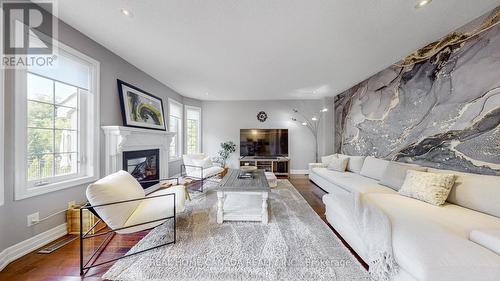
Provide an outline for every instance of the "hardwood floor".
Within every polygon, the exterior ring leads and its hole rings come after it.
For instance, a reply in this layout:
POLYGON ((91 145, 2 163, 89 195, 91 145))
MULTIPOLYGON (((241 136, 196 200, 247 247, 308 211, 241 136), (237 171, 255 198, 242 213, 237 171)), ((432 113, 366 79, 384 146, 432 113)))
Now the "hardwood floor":
MULTIPOLYGON (((35 251, 9 264, 4 270, 0 272, 0 280, 13 280, 20 281, 25 280, 62 281, 85 280, 101 280, 101 276, 105 273, 112 264, 92 269, 82 279, 79 274, 79 241, 76 240, 50 254, 39 254, 35 251)), ((306 176, 291 176, 290 181, 307 201, 318 215, 326 222, 325 213, 325 208, 321 198, 326 193, 314 184, 310 182, 306 176)), ((105 253, 100 258, 101 260, 114 258, 124 254, 143 237, 147 234, 147 231, 136 234, 128 235, 116 235, 107 247, 105 253)), ((366 269, 367 266, 347 245, 337 232, 330 227, 333 231, 351 251, 351 252, 366 269)), ((89 246, 96 247, 100 244, 97 240, 89 246)))

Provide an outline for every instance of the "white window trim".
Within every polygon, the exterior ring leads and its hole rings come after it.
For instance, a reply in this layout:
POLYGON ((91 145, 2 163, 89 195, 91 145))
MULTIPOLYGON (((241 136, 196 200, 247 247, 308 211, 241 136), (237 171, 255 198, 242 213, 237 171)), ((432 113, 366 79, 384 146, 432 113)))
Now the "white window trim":
MULTIPOLYGON (((179 132, 176 132, 174 138, 179 136, 178 135, 182 136, 184 128, 184 123, 185 123, 183 119, 184 113, 183 104, 171 98, 168 98, 168 102, 169 108, 168 117, 169 123, 168 121, 169 127, 170 125, 170 118, 171 114, 170 109, 170 105, 171 103, 176 105, 180 107, 181 111, 181 115, 180 119, 181 121, 181 125, 179 128, 181 131, 179 135, 179 132)), ((181 149, 180 153, 181 155, 173 157, 169 154, 169 162, 174 162, 178 161, 182 159, 184 141, 182 137, 180 139, 180 147, 181 149)), ((169 132, 170 131, 170 127, 169 128, 169 132)))
MULTIPOLYGON (((19 126, 19 124, 26 124, 27 120, 25 107, 23 110, 28 98, 20 94, 15 94, 15 119, 16 117, 15 142, 15 200, 20 200, 56 191, 74 187, 92 182, 99 178, 99 167, 100 161, 99 154, 100 148, 99 143, 100 109, 99 105, 100 97, 100 62, 60 42, 57 42, 57 48, 66 52, 91 64, 91 87, 93 94, 93 110, 92 115, 94 118, 93 122, 82 123, 81 126, 86 126, 88 134, 91 134, 93 141, 87 142, 86 150, 92 149, 92 154, 87 154, 91 159, 86 159, 89 164, 88 171, 88 175, 38 187, 28 187, 26 179, 26 165, 24 157, 26 154, 26 137, 25 126, 19 126)), ((22 83, 26 76, 26 70, 19 69, 15 71, 15 93, 26 93, 26 85, 22 83)))
POLYGON ((198 151, 195 153, 201 153, 202 151, 202 142, 201 144, 202 138, 202 134, 201 136, 202 130, 201 131, 202 125, 202 111, 201 107, 186 105, 185 104, 184 113, 184 150, 187 154, 187 138, 188 140, 187 131, 187 111, 190 110, 194 110, 199 112, 199 116, 200 116, 199 120, 198 133, 198 137, 199 135, 197 142, 198 151))
POLYGON ((0 69, 0 114, 3 116, 0 116, 0 173, 0 206, 4 205, 5 199, 5 190, 4 186, 5 182, 4 171, 5 156, 4 151, 5 143, 4 132, 5 124, 4 119, 5 121, 4 102, 4 91, 5 93, 4 85, 5 73, 3 69, 0 69))

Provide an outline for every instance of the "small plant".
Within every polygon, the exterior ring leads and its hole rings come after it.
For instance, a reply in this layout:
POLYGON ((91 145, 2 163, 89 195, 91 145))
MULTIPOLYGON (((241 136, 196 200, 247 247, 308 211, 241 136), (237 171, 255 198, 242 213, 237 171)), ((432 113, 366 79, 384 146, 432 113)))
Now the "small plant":
POLYGON ((229 141, 221 143, 221 149, 218 153, 220 161, 223 165, 225 168, 227 159, 229 159, 230 155, 236 151, 236 144, 231 141, 229 141))

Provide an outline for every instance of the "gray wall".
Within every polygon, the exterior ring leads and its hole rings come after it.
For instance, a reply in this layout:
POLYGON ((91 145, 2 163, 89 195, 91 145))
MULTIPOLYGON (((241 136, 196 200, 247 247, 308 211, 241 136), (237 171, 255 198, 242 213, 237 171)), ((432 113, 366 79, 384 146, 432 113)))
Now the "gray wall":
MULTIPOLYGON (((226 141, 232 141, 239 145, 239 133, 241 128, 285 128, 289 129, 289 150, 291 161, 291 169, 296 170, 306 170, 309 162, 315 162, 314 157, 314 138, 307 128, 298 123, 291 120, 293 114, 292 109, 297 108, 308 116, 315 114, 322 108, 324 102, 317 100, 296 101, 284 100, 277 101, 206 101, 202 102, 203 135, 203 151, 211 156, 216 156, 220 147, 220 143, 226 141), (256 116, 259 111, 265 111, 268 116, 267 121, 262 123, 257 120, 256 116)), ((333 130, 333 126, 325 126, 326 132, 322 130, 320 138, 320 155, 326 154, 333 151, 333 130)), ((239 147, 230 160, 229 164, 232 168, 238 165, 239 147)), ((325 114, 327 122, 332 122, 333 114, 330 107, 330 111, 325 114)))
MULTIPOLYGON (((14 159, 13 149, 14 145, 14 105, 13 76, 11 72, 7 71, 5 85, 5 145, 5 180, 5 203, 0 209, 0 251, 8 247, 65 222, 65 215, 61 214, 37 225, 32 227, 26 227, 26 215, 39 211, 41 217, 66 208, 68 202, 73 200, 79 202, 85 200, 84 191, 86 186, 79 186, 18 201, 14 201, 14 170, 12 166, 14 159)), ((101 62, 100 84, 101 125, 122 125, 121 113, 117 91, 116 79, 119 78, 162 98, 166 108, 169 97, 178 101, 193 105, 202 105, 199 101, 185 98, 163 84, 143 72, 113 53, 66 24, 60 22, 59 29, 59 41, 60 41, 101 62)), ((181 163, 172 163, 169 167, 171 173, 175 174, 181 163)), ((103 136, 101 132, 101 151, 102 153, 104 146, 103 136)), ((104 159, 101 154, 101 171, 104 165, 104 159)))

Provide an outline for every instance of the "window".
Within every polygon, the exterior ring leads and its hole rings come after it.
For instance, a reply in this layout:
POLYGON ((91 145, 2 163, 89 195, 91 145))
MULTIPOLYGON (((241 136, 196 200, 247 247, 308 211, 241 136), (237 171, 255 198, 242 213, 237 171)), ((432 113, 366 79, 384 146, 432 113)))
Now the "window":
POLYGON ((97 179, 98 175, 99 127, 98 88, 99 66, 98 62, 64 45, 59 43, 57 66, 52 68, 46 67, 29 67, 25 69, 16 70, 15 74, 16 88, 15 103, 16 127, 16 189, 15 196, 17 200, 45 193, 86 183, 97 179))
POLYGON ((169 131, 177 134, 174 136, 170 145, 170 160, 174 161, 179 160, 182 156, 182 130, 183 126, 182 119, 183 113, 182 104, 175 101, 169 98, 169 131))
POLYGON ((201 152, 201 108, 192 106, 185 106, 186 134, 185 140, 186 142, 186 154, 193 154, 201 152))

